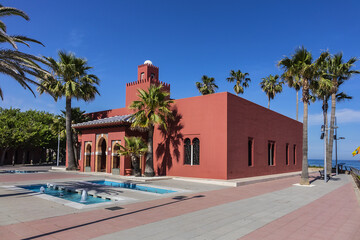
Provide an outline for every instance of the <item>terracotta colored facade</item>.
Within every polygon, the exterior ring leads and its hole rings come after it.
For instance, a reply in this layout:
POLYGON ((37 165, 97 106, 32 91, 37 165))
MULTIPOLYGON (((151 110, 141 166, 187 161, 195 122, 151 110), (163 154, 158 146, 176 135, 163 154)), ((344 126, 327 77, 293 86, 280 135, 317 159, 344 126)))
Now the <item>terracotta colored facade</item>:
MULTIPOLYGON (((174 118, 168 125, 168 132, 156 127, 154 135, 154 168, 157 175, 162 175, 222 179, 230 179, 296 171, 301 170, 302 158, 302 123, 289 118, 227 92, 174 100, 173 108, 174 118)), ((131 168, 130 159, 116 156, 116 144, 124 144, 124 136, 141 136, 146 140, 146 133, 130 131, 129 123, 105 123, 76 127, 82 132, 81 139, 81 158, 79 162, 80 171, 104 171, 108 173, 125 175, 125 170, 131 168)), ((159 81, 159 69, 151 64, 143 64, 138 67, 138 81, 126 84, 126 107, 137 98, 137 88, 146 89, 152 84, 163 84, 165 90, 170 92, 170 85, 159 81)), ((95 119, 101 119, 130 114, 132 113, 127 107, 89 114, 95 119)), ((141 162, 142 169, 144 169, 144 158, 141 162)))

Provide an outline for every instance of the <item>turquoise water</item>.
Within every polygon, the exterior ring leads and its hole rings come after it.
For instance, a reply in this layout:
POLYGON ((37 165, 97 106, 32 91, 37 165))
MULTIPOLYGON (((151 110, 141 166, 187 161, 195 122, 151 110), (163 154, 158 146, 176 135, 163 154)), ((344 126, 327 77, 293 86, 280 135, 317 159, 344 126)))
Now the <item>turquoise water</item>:
POLYGON ((41 184, 37 184, 39 185, 18 186, 20 187, 34 192, 40 193, 40 188, 43 187, 45 188, 45 194, 49 195, 63 199, 87 205, 111 201, 111 200, 99 198, 91 196, 88 196, 87 200, 84 204, 84 202, 80 202, 81 198, 81 194, 80 194, 73 192, 69 192, 62 190, 55 190, 52 188, 47 188, 47 185, 41 184), (60 194, 64 194, 61 197, 60 194))
POLYGON ((176 192, 176 191, 164 189, 150 187, 144 186, 140 186, 136 184, 132 183, 116 182, 109 181, 105 180, 98 180, 96 181, 89 181, 92 183, 109 186, 116 187, 124 188, 141 191, 156 193, 161 194, 171 193, 176 192))
MULTIPOLYGON (((344 163, 346 167, 353 167, 359 169, 360 169, 360 161, 356 160, 338 160, 338 164, 340 163, 344 163)), ((309 159, 308 162, 309 166, 319 166, 323 167, 324 161, 323 159, 309 159)), ((335 167, 335 160, 333 160, 332 163, 333 167, 335 167)))

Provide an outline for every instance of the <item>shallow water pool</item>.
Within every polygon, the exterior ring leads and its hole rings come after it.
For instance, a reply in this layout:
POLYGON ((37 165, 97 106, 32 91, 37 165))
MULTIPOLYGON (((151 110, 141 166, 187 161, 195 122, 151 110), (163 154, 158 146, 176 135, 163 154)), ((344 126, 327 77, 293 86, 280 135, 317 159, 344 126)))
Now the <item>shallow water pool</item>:
POLYGON ((79 194, 76 192, 69 192, 65 190, 60 190, 46 187, 48 186, 44 184, 38 184, 39 185, 18 186, 21 188, 35 192, 42 194, 45 194, 63 199, 78 203, 84 204, 86 205, 107 202, 111 201, 112 200, 89 196, 87 197, 87 201, 85 202, 80 202, 81 198, 81 194, 79 194), (45 189, 45 193, 40 193, 40 188, 42 187, 46 188, 45 189))
POLYGON ((155 193, 160 194, 164 194, 176 192, 177 191, 172 190, 157 188, 139 185, 135 184, 136 183, 117 182, 110 181, 106 180, 97 180, 95 181, 89 181, 89 182, 101 185, 103 185, 115 187, 124 188, 140 191, 155 193))

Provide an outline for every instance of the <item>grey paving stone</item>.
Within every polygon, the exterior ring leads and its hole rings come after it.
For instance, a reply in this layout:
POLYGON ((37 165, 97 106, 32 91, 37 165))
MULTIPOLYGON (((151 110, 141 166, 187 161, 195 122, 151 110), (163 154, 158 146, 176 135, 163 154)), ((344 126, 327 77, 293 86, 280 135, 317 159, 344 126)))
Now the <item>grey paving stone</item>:
MULTIPOLYGON (((265 194, 251 198, 233 202, 209 208, 153 223, 96 238, 97 239, 124 239, 132 232, 141 232, 146 233, 151 229, 155 233, 155 228, 159 230, 156 234, 148 236, 145 239, 237 239, 281 217, 306 205, 345 184, 348 183, 348 176, 342 175, 340 181, 331 181, 326 184, 320 181, 316 183, 315 187, 308 187, 294 186, 278 191, 265 194)), ((143 239, 144 235, 135 234, 129 239, 143 239)))

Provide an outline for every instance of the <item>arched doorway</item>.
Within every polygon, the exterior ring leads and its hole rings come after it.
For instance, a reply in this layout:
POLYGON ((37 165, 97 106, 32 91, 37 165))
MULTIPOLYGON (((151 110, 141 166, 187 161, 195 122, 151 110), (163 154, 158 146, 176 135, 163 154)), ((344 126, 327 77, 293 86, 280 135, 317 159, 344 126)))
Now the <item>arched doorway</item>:
POLYGON ((119 152, 120 148, 120 145, 117 141, 114 145, 113 143, 112 160, 112 173, 115 175, 119 175, 120 173, 120 156, 119 152))
POLYGON ((107 150, 107 144, 105 139, 103 138, 101 138, 98 143, 97 166, 97 171, 104 172, 106 172, 106 166, 107 160, 106 162, 107 150))
POLYGON ((91 145, 89 142, 86 146, 85 150, 84 165, 85 172, 91 172, 91 145))

